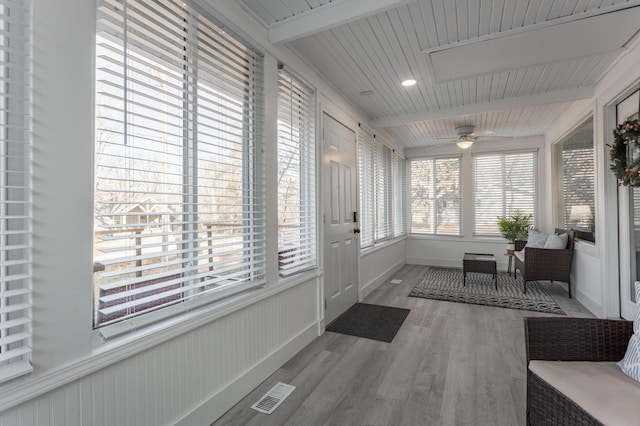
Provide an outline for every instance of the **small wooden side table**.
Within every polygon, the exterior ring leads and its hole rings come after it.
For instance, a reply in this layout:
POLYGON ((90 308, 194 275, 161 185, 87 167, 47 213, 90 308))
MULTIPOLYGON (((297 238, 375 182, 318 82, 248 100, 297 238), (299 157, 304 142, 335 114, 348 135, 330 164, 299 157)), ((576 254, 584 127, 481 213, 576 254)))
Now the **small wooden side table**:
POLYGON ((510 274, 512 270, 513 258, 516 255, 513 253, 507 253, 509 252, 503 254, 506 256, 508 256, 508 271, 506 271, 510 274))

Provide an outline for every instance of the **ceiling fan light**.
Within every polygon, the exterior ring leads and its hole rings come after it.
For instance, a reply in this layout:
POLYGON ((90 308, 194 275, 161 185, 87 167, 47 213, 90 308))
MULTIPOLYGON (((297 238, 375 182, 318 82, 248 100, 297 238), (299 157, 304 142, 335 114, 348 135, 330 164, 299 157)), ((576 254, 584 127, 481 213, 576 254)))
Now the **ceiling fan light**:
POLYGON ((469 139, 463 139, 457 142, 457 146, 462 149, 470 149, 473 144, 473 140, 469 139))

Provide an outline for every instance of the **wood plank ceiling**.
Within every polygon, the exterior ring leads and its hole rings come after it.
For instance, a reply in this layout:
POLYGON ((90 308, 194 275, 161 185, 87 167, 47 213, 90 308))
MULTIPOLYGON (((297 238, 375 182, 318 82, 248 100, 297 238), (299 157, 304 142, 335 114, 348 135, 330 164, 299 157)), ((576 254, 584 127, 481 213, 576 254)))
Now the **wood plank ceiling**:
POLYGON ((450 143, 455 140, 455 126, 473 124, 477 131, 492 130, 497 135, 515 138, 543 134, 552 122, 575 101, 591 97, 594 86, 635 40, 640 29, 640 1, 610 0, 449 0, 238 0, 261 20, 274 39, 283 40, 340 92, 367 114, 375 127, 384 127, 405 149, 450 143), (506 40, 509 36, 514 43, 521 43, 525 51, 506 68, 485 71, 492 64, 482 63, 483 54, 489 59, 494 40, 506 40), (583 52, 576 58, 569 46, 580 46, 581 40, 574 40, 579 29, 577 22, 587 23, 587 31, 581 39, 591 34, 595 40, 611 37, 612 47, 583 52), (439 58, 435 52, 452 53, 463 69, 463 76, 449 79, 442 72, 438 75, 433 61, 439 58), (549 29, 565 35, 550 45, 536 47, 536 37, 545 34, 538 29, 549 29), (478 54, 479 59, 465 61, 465 56, 455 57, 460 47, 478 54), (400 81, 414 77, 419 83, 411 88, 401 87, 400 81), (597 20, 608 15, 610 28, 599 28, 597 20), (611 35, 612 27, 629 27, 619 31, 615 41, 611 35), (561 59, 546 60, 561 53, 561 59), (558 32, 557 28, 567 28, 566 33, 558 32), (305 26, 314 28, 305 33, 305 26))

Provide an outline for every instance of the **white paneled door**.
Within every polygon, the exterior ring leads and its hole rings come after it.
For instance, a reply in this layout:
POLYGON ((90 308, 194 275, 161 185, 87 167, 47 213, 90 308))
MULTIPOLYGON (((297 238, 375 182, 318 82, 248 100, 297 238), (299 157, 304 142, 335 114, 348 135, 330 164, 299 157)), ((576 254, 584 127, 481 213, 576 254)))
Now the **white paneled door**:
MULTIPOLYGON (((619 230, 620 264, 620 289, 621 317, 631 320, 634 318, 636 308, 634 286, 635 281, 640 280, 640 188, 636 187, 619 186, 618 191, 619 230)), ((637 119, 640 111, 640 91, 636 91, 616 106, 616 117, 618 124, 630 119, 637 119)), ((635 148, 629 147, 631 158, 636 158, 640 154, 635 148)))
POLYGON ((358 246, 359 228, 356 210, 357 205, 356 178, 356 138, 355 133, 328 115, 323 113, 323 176, 324 266, 325 323, 329 324, 358 300, 358 246))

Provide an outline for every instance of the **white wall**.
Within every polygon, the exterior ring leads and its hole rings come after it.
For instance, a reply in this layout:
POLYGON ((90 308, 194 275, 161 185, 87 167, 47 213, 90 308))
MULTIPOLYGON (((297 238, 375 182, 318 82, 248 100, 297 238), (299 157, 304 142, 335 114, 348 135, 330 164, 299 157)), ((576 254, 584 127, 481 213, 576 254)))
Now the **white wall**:
POLYGON ((472 190, 472 176, 471 157, 472 153, 525 149, 538 149, 538 184, 540 195, 538 202, 538 219, 537 226, 541 231, 551 232, 550 215, 543 203, 547 186, 548 175, 545 152, 544 137, 523 138, 506 142, 476 143, 469 151, 462 151, 454 145, 443 146, 430 148, 417 148, 405 150, 405 154, 408 159, 432 156, 457 155, 462 154, 461 172, 462 204, 462 236, 434 236, 411 234, 407 237, 406 246, 406 258, 408 264, 414 264, 450 267, 461 267, 464 252, 489 253, 496 255, 498 270, 506 270, 508 265, 508 258, 505 254, 506 250, 506 240, 500 238, 476 237, 472 236, 472 190))
POLYGON ((405 244, 405 237, 385 244, 380 247, 367 250, 361 254, 360 263, 360 300, 364 299, 370 293, 387 280, 406 263, 405 244))
POLYGON ((577 241, 575 247, 571 278, 573 296, 584 306, 595 315, 599 317, 606 317, 604 302, 603 282, 599 278, 602 272, 600 253, 597 246, 589 242, 577 241))
MULTIPOLYGON (((93 114, 93 83, 95 24, 95 2, 83 0, 34 0, 33 222, 33 374, 0 385, 0 425, 113 425, 210 424, 321 332, 322 314, 320 307, 322 284, 320 272, 316 271, 298 279, 279 282, 275 262, 270 260, 267 272, 268 284, 250 295, 221 302, 100 345, 93 346, 92 316, 93 114)), ((266 63, 275 66, 276 59, 282 60, 316 87, 320 99, 355 122, 367 120, 290 51, 266 44, 266 31, 233 0, 213 1, 217 10, 202 6, 264 50, 266 63)), ((271 125, 266 128, 266 162, 272 166, 267 172, 267 179, 275 177, 275 127, 271 125)), ((276 116, 273 104, 276 80, 267 76, 267 118, 276 116)), ((277 242, 271 229, 267 250, 271 260, 276 259, 277 242)), ((272 201, 266 208, 273 228, 275 207, 272 201)))
POLYGON ((637 37, 623 57, 611 66, 609 71, 596 87, 594 99, 578 102, 557 120, 547 131, 546 142, 549 149, 592 114, 594 118, 594 135, 596 186, 595 226, 596 232, 596 243, 581 242, 577 244, 572 271, 572 286, 579 301, 593 313, 599 317, 620 318, 619 275, 618 218, 616 180, 609 168, 609 149, 605 146, 612 141, 612 131, 615 126, 615 104, 640 84, 640 41, 637 37))
POLYGON ((27 390, 17 386, 18 395, 2 393, 4 404, 18 398, 28 398, 27 402, 3 412, 0 417, 0 424, 22 426, 45 425, 157 425, 174 424, 182 420, 184 425, 208 425, 307 344, 316 337, 316 281, 312 281, 295 286, 197 327, 188 332, 178 333, 169 340, 133 353, 127 353, 139 347, 123 349, 123 360, 115 362, 109 357, 95 356, 58 370, 34 382, 35 392, 45 386, 53 390, 42 395, 30 398, 27 390))

